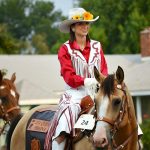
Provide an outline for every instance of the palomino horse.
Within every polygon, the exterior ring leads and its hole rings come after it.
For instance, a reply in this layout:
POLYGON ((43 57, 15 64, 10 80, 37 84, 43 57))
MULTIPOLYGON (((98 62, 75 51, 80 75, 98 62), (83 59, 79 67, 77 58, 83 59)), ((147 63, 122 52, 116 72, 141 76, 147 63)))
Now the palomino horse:
MULTIPOLYGON (((95 112, 96 124, 95 129, 91 136, 92 136, 91 140, 95 147, 99 147, 104 148, 110 150, 136 150, 140 149, 140 147, 138 143, 138 129, 137 124, 134 107, 133 101, 131 96, 125 83, 124 82, 124 73, 123 69, 119 66, 115 74, 108 75, 107 77, 103 76, 102 74, 98 72, 96 68, 94 68, 94 71, 95 77, 100 84, 100 88, 97 93, 95 97, 95 106, 96 114, 95 112)), ((88 140, 84 137, 78 144, 76 148, 76 149, 80 150, 88 144, 88 140)), ((94 149, 94 147, 88 145, 88 149, 90 150, 94 149)))
POLYGON ((138 129, 137 124, 134 107, 133 101, 131 96, 124 81, 124 72, 122 68, 118 66, 116 73, 105 77, 101 74, 95 69, 95 77, 100 84, 100 89, 95 98, 96 108, 96 118, 97 122, 95 132, 93 136, 93 138, 94 142, 97 147, 104 147, 108 145, 109 145, 110 149, 118 150, 122 149, 127 150, 137 150, 139 145, 137 144, 138 138, 138 129))
MULTIPOLYGON (((124 82, 124 73, 121 67, 118 67, 117 72, 106 77, 99 73, 95 67, 94 72, 95 77, 100 84, 100 87, 95 97, 95 111, 91 112, 95 116, 95 120, 96 120, 94 129, 92 131, 86 130, 81 130, 81 138, 79 137, 80 140, 76 140, 71 149, 76 150, 81 150, 85 149, 90 150, 94 150, 98 147, 103 149, 103 148, 111 150, 122 150, 120 149, 129 150, 138 150, 137 140, 138 142, 137 125, 133 102, 127 87, 124 82)), ((39 106, 31 110, 23 116, 17 125, 13 133, 11 140, 11 144, 10 149, 13 150, 26 150, 26 131, 27 123, 33 113, 42 108, 46 109, 50 109, 54 111, 56 110, 56 106, 51 106, 39 106)), ((38 150, 45 150, 43 148, 39 148, 38 146, 38 150)), ((37 150, 33 148, 32 150, 37 150)))
MULTIPOLYGON (((5 127, 12 122, 13 119, 16 118, 15 121, 20 120, 21 115, 20 113, 20 109, 18 105, 19 97, 19 95, 14 84, 14 82, 16 78, 15 73, 12 76, 10 80, 6 78, 4 78, 4 75, 2 71, 0 69, 0 119, 2 119, 4 123, 3 122, 3 126, 0 131, 0 135, 2 135, 5 131, 5 127)), ((7 134, 7 140, 11 137, 11 133, 9 131, 7 134)))

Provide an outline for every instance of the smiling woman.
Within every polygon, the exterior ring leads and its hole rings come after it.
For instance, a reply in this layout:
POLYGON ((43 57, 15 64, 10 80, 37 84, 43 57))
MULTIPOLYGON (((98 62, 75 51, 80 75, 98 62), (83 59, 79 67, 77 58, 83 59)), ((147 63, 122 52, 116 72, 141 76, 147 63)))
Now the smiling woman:
MULTIPOLYGON (((54 121, 48 131, 45 141, 45 150, 49 150, 51 146, 52 146, 52 150, 64 149, 65 144, 70 148, 68 143, 69 141, 68 135, 75 137, 75 129, 73 128, 76 121, 81 110, 81 101, 87 96, 93 103, 93 96, 97 87, 98 82, 94 79, 94 65, 102 74, 107 75, 107 66, 103 52, 102 47, 100 42, 90 39, 89 36, 90 23, 93 23, 99 19, 99 16, 95 16, 91 13, 82 8, 74 8, 69 11, 68 18, 60 23, 59 28, 61 32, 70 34, 70 39, 63 44, 61 46, 58 52, 58 58, 60 63, 61 69, 61 75, 64 80, 66 85, 65 87, 65 91, 60 100, 59 107, 57 112, 54 117, 54 121), (52 145, 51 144, 50 140, 52 141, 52 145)), ((88 101, 86 105, 89 105, 88 101)))

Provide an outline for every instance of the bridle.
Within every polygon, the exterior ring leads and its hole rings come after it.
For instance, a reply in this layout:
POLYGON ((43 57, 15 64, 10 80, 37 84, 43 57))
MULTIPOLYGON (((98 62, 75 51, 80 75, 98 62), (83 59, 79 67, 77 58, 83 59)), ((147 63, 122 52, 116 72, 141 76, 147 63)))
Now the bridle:
POLYGON ((122 104, 118 115, 116 120, 112 120, 106 117, 97 117, 97 121, 103 121, 109 124, 117 129, 119 126, 119 125, 123 119, 125 115, 125 108, 127 104, 128 106, 127 101, 126 91, 124 89, 116 87, 118 88, 116 89, 122 90, 125 96, 125 98, 122 102, 122 104))
POLYGON ((15 86, 13 84, 16 78, 15 74, 13 74, 10 80, 5 78, 3 78, 5 74, 0 69, 0 114, 1 112, 0 117, 0 119, 2 119, 4 123, 3 122, 3 126, 0 129, 0 136, 5 133, 4 132, 6 127, 6 126, 10 124, 11 123, 13 118, 12 119, 13 111, 18 110, 20 111, 20 108, 18 104, 19 96, 19 95, 16 90, 15 86), (10 105, 10 102, 14 102, 14 105, 10 105), (10 91, 9 95, 8 93, 7 95, 9 89, 10 91), (15 102, 16 100, 16 104, 15 102), (14 97, 11 97, 12 96, 14 97))
MULTIPOLYGON (((106 117, 101 117, 97 116, 96 118, 97 118, 96 121, 102 121, 107 123, 111 125, 112 127, 110 132, 111 134, 111 139, 113 150, 120 150, 124 148, 132 138, 133 136, 136 132, 138 128, 136 127, 131 133, 128 137, 122 144, 118 145, 117 145, 115 140, 114 138, 119 128, 120 123, 122 122, 126 113, 128 113, 129 117, 131 117, 129 113, 130 109, 130 107, 127 100, 127 96, 125 88, 125 84, 121 85, 120 84, 116 86, 116 88, 122 91, 123 91, 124 95, 125 98, 123 99, 119 113, 116 119, 117 120, 112 120, 106 117), (126 106, 128 110, 127 112, 126 110, 126 106)), ((97 115, 97 113, 95 114, 97 115)))
POLYGON ((7 110, 5 108, 3 104, 2 99, 5 99, 3 98, 5 97, 1 98, 3 97, 0 97, 0 109, 2 113, 1 115, 3 120, 4 124, 0 129, 0 136, 4 133, 5 129, 5 127, 9 124, 10 124, 11 119, 10 118, 10 113, 14 111, 15 110, 20 110, 20 109, 19 105, 12 107, 7 110))

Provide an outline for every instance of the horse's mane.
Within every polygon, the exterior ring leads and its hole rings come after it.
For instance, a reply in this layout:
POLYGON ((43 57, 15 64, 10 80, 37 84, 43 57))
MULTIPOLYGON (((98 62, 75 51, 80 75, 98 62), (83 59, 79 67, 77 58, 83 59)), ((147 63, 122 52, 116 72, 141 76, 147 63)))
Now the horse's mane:
POLYGON ((103 94, 108 96, 109 98, 110 96, 114 91, 114 74, 111 74, 109 75, 105 78, 104 82, 102 82, 101 87, 102 91, 103 89, 103 94))
POLYGON ((12 85, 12 84, 9 79, 4 78, 3 81, 10 89, 12 85))
POLYGON ((9 149, 10 147, 10 145, 12 134, 16 126, 21 118, 22 118, 23 114, 21 113, 17 115, 12 121, 10 125, 10 127, 7 133, 6 140, 7 146, 7 150, 11 150, 9 149))

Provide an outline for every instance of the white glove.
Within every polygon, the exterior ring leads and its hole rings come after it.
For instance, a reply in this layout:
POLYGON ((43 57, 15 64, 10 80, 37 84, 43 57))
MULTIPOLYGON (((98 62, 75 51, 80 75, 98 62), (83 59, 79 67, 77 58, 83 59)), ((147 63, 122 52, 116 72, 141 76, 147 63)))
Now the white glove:
POLYGON ((84 85, 89 96, 90 94, 91 98, 94 98, 95 92, 96 94, 97 85, 99 84, 97 80, 94 78, 85 78, 84 81, 84 85))

